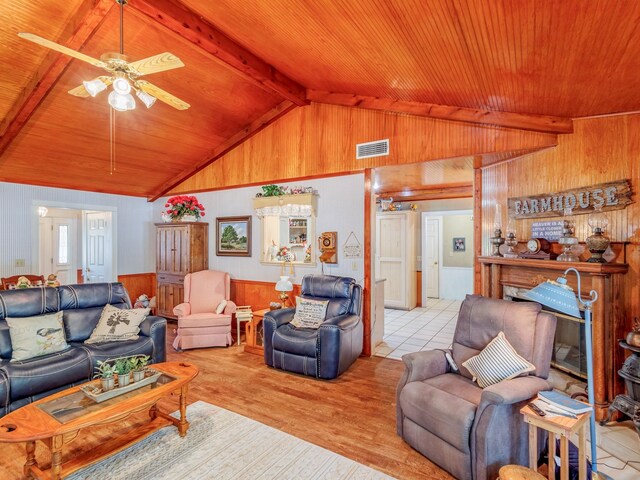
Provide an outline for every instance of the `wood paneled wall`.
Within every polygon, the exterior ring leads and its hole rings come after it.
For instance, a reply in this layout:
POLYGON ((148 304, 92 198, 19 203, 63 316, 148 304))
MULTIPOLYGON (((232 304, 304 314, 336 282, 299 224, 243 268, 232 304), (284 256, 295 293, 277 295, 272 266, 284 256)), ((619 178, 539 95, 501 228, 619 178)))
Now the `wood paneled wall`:
POLYGON ((428 118, 329 105, 313 104, 294 110, 238 147, 176 187, 172 193, 194 192, 312 177, 351 173, 378 166, 405 164, 472 155, 528 149, 539 149, 556 145, 557 135, 437 120, 428 118), (390 155, 371 159, 356 160, 355 155, 355 144, 390 138, 390 155))
POLYGON ((129 294, 132 304, 136 302, 134 301, 142 294, 147 294, 150 298, 156 295, 156 275, 155 271, 150 273, 143 273, 119 275, 117 280, 122 283, 123 283, 129 294))
MULTIPOLYGON (((617 333, 631 327, 633 318, 640 317, 640 206, 637 194, 640 182, 640 114, 593 119, 575 120, 574 125, 574 134, 558 136, 558 147, 509 162, 484 168, 482 172, 482 242, 484 255, 490 253, 489 237, 492 233, 496 202, 503 205, 503 226, 507 221, 506 202, 509 197, 560 191, 567 189, 627 178, 631 180, 634 203, 623 210, 607 212, 609 223, 607 234, 612 241, 628 242, 624 247, 626 261, 629 265, 629 272, 623 277, 624 291, 623 299, 608 308, 622 309, 626 324, 621 326, 617 333)), ((582 242, 591 233, 587 223, 588 215, 576 215, 576 235, 582 242)), ((517 235, 520 240, 530 237, 532 219, 517 220, 517 235)))
MULTIPOLYGON (((275 282, 269 282, 235 279, 231 279, 231 300, 238 305, 250 305, 253 311, 268 308, 271 302, 280 302, 279 293, 275 289, 275 282)), ((289 295, 289 302, 288 306, 295 306, 295 296, 300 294, 300 285, 293 284, 293 290, 289 295)))

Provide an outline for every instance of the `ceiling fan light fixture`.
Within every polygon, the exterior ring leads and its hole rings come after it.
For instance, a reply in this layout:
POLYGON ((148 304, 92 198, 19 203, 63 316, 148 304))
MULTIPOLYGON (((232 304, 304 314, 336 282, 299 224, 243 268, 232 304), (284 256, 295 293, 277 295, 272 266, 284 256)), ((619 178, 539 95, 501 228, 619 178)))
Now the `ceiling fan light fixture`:
POLYGON ((135 100, 131 94, 120 94, 114 91, 109 94, 108 102, 113 109, 121 112, 135 109, 135 100))
POLYGON ((82 81, 83 85, 87 92, 93 97, 94 97, 101 92, 107 89, 107 85, 101 80, 96 78, 90 81, 82 81))
POLYGON ((140 99, 147 108, 149 108, 154 105, 156 99, 157 98, 141 90, 137 90, 136 92, 136 96, 140 99))
POLYGON ((122 95, 126 95, 130 93, 131 91, 131 86, 128 81, 124 78, 123 77, 119 77, 114 80, 113 85, 113 90, 118 94, 122 95))

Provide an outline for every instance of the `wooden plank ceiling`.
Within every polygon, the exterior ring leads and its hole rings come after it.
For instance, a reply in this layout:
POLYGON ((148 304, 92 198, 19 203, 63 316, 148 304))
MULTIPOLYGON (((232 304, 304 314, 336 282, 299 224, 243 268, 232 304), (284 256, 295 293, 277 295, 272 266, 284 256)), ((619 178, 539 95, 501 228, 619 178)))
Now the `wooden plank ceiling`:
MULTIPOLYGON (((306 100, 556 133, 571 132, 571 118, 640 110, 637 74, 640 69, 640 37, 635 26, 640 22, 640 2, 559 2, 530 0, 456 1, 315 0, 258 0, 205 2, 197 0, 131 0, 125 10, 125 53, 134 60, 169 51, 181 58, 187 67, 148 76, 150 81, 193 105, 181 112, 159 102, 148 110, 138 101, 136 111, 116 113, 116 170, 109 175, 110 154, 107 91, 95 98, 77 98, 65 92, 102 71, 77 60, 62 64, 61 55, 16 37, 23 30, 72 46, 93 57, 118 48, 118 10, 112 0, 31 0, 27 2, 4 2, 0 7, 0 60, 4 66, 0 81, 0 181, 25 183, 155 197, 199 170, 306 100)), ((506 160, 502 158, 473 158, 474 166, 506 160)))

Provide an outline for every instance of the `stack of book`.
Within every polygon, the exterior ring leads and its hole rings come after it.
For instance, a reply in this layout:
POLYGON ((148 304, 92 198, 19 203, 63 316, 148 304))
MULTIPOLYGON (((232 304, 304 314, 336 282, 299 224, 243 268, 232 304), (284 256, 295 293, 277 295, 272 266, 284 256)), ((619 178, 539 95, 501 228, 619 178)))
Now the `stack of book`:
POLYGON ((251 306, 237 306, 236 309, 236 318, 240 321, 250 321, 252 318, 252 311, 251 306))
POLYGON ((575 400, 565 394, 555 391, 543 391, 538 393, 538 399, 534 402, 541 410, 550 415, 556 415, 565 416, 573 418, 577 418, 578 415, 592 411, 591 405, 575 400))

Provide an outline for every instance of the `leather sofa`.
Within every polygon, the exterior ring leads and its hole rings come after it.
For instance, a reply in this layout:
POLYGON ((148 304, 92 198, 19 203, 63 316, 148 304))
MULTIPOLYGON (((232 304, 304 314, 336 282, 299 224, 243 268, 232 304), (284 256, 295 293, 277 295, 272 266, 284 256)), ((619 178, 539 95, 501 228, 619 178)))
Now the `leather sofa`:
POLYGON ((92 379, 97 361, 138 354, 149 355, 154 363, 166 361, 165 341, 166 333, 166 319, 149 315, 140 326, 140 334, 137 340, 92 344, 83 343, 91 334, 97 324, 104 306, 110 304, 120 308, 132 308, 127 291, 121 283, 103 283, 99 284, 68 285, 55 288, 47 287, 0 291, 0 417, 20 407, 53 393, 92 379), (10 362, 12 354, 11 340, 6 317, 28 317, 57 312, 62 310, 66 341, 71 346, 60 352, 22 361, 10 362))
POLYGON ((323 379, 333 379, 345 372, 361 354, 363 346, 363 326, 360 316, 362 304, 362 288, 352 278, 327 275, 308 275, 303 278, 301 288, 301 297, 316 300, 329 300, 324 323, 317 329, 297 328, 289 324, 295 313, 295 308, 276 310, 266 313, 263 320, 264 337, 263 342, 265 363, 271 367, 323 379))

